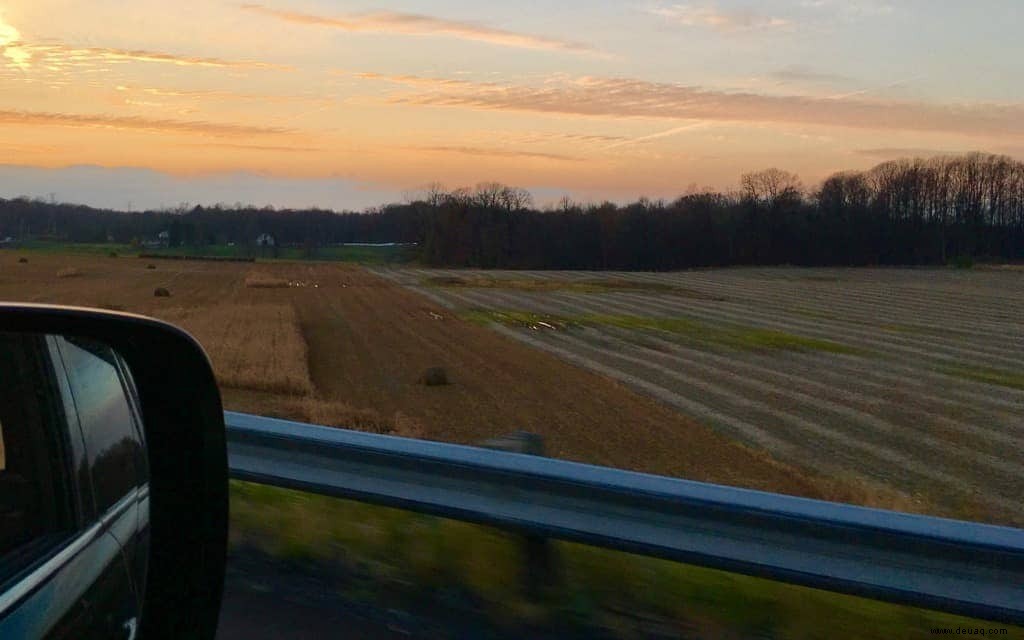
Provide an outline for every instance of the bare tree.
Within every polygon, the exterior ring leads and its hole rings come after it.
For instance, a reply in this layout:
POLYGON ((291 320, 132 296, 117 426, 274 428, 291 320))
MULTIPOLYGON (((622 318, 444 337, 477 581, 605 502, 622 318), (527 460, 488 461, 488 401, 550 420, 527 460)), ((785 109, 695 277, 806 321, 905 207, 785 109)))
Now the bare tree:
POLYGON ((743 174, 740 181, 743 197, 755 203, 765 204, 771 207, 785 199, 799 199, 803 193, 803 185, 797 174, 776 168, 770 168, 762 171, 743 174))

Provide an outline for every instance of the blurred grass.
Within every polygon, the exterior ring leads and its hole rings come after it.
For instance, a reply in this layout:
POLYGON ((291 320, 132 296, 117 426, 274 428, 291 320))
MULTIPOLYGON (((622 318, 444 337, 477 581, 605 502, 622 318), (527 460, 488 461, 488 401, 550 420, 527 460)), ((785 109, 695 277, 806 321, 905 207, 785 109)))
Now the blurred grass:
POLYGON ((509 310, 474 309, 463 313, 463 317, 472 322, 484 325, 495 323, 521 328, 562 330, 574 327, 607 326, 631 330, 665 332, 689 342, 708 344, 746 351, 770 351, 777 350, 800 351, 815 351, 842 354, 865 354, 860 350, 834 341, 808 337, 774 330, 739 325, 709 324, 682 317, 648 317, 625 315, 591 314, 583 315, 558 315, 509 310))
POLYGON ((522 543, 515 535, 486 527, 381 507, 259 485, 231 481, 232 544, 253 545, 274 557, 331 564, 360 579, 346 581, 348 597, 370 602, 383 595, 399 593, 427 608, 437 607, 465 609, 511 631, 533 628, 557 629, 576 636, 649 637, 652 631, 689 637, 860 638, 927 637, 935 627, 1004 627, 955 616, 896 605, 572 543, 554 542, 557 583, 532 600, 522 590, 522 543))

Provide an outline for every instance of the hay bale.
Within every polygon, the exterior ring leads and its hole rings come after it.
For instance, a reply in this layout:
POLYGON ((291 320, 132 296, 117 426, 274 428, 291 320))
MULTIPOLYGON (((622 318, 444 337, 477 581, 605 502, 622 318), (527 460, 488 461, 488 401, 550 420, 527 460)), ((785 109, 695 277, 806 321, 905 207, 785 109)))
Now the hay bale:
POLYGON ((58 278, 63 278, 76 277, 81 275, 80 270, 76 268, 71 267, 59 270, 56 274, 58 278))
POLYGON ((449 381, 445 369, 441 367, 430 367, 424 372, 420 378, 420 382, 427 386, 441 386, 448 385, 449 381))
POLYGON ((156 269, 156 265, 151 263, 149 264, 147 264, 146 269, 156 269))
POLYGON ((28 259, 24 257, 20 257, 18 260, 18 263, 23 263, 21 264, 28 263, 28 259))
POLYGON ((171 295, 168 289, 160 287, 155 289, 154 294, 155 297, 170 297, 171 295))

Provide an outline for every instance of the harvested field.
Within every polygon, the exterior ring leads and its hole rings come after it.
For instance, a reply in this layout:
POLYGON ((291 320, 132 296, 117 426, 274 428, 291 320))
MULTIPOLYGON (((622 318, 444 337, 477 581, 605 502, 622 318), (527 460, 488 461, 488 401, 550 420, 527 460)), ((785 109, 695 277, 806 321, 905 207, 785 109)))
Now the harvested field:
POLYGON ((428 296, 448 311, 620 382, 727 436, 787 463, 809 467, 825 476, 863 481, 908 495, 932 513, 1019 524, 1024 522, 1024 328, 1024 273, 1013 270, 751 268, 669 273, 498 272, 379 268, 375 273, 428 296), (599 278, 656 285, 654 289, 592 286, 599 278), (587 283, 587 289, 572 288, 573 283, 587 283))
POLYGON ((169 260, 154 271, 141 261, 34 253, 29 264, 17 264, 17 252, 0 253, 0 299, 96 306, 107 305, 179 322, 199 338, 213 358, 226 408, 468 444, 522 429, 543 435, 549 456, 799 495, 918 509, 924 506, 895 491, 811 474, 796 465, 783 464, 710 429, 600 373, 591 372, 464 319, 426 297, 356 266, 320 263, 261 263, 258 272, 300 285, 275 289, 244 286, 252 264, 169 260), (297 372, 288 384, 268 384, 252 375, 259 370, 267 379, 275 375, 267 362, 285 362, 297 372), (425 386, 419 377, 431 367, 444 367, 451 385, 425 386), (310 390, 303 383, 301 351, 290 338, 270 339, 271 335, 293 336, 292 327, 297 326, 304 344, 310 390), (71 279, 55 278, 57 269, 78 266, 84 275, 71 279), (171 289, 173 298, 157 298, 152 295, 156 286, 171 289))
POLYGON ((183 308, 177 307, 159 310, 156 317, 180 326, 188 331, 205 346, 219 381, 223 386, 304 396, 314 392, 307 363, 308 357, 307 349, 295 311, 290 304, 221 304, 211 306, 183 308))
POLYGON ((289 288, 289 282, 287 279, 274 277, 264 272, 252 272, 247 275, 245 279, 245 286, 252 288, 289 288))

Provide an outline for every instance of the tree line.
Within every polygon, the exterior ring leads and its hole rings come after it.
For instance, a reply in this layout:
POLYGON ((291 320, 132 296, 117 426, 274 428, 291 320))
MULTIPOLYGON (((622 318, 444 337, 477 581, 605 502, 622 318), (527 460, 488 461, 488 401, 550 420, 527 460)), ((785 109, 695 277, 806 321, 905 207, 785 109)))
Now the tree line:
POLYGON ((313 246, 357 242, 395 242, 415 244, 418 259, 429 265, 486 268, 658 270, 729 265, 924 265, 983 259, 1016 261, 1024 258, 1024 164, 1002 155, 975 154, 889 161, 867 170, 835 173, 814 189, 806 189, 797 175, 776 168, 742 175, 736 191, 693 191, 672 201, 643 199, 624 206, 608 202, 581 205, 566 198, 543 209, 535 207, 528 192, 492 182, 452 191, 434 184, 400 204, 390 204, 364 213, 243 207, 181 207, 169 211, 121 212, 24 199, 0 200, 0 236, 54 238, 74 242, 139 242, 167 230, 172 246, 236 243, 250 248, 261 233, 271 233, 279 245, 313 246))

